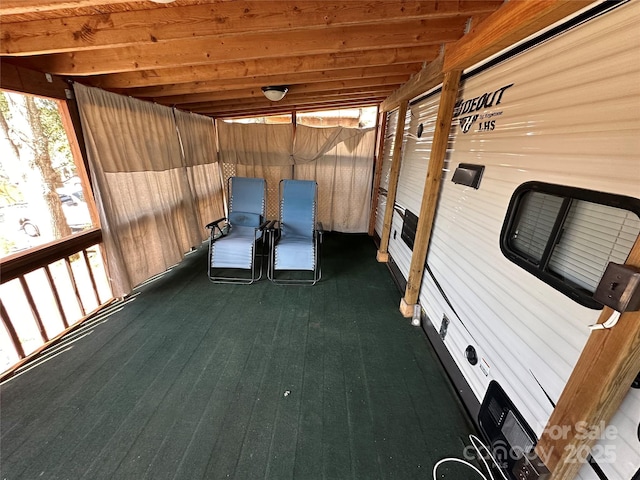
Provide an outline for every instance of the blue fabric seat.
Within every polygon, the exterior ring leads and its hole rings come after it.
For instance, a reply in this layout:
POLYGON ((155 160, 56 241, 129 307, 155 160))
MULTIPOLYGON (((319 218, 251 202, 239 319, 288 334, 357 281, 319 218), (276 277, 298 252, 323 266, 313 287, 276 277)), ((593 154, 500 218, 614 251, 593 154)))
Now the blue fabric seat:
POLYGON ((280 185, 280 217, 278 223, 269 229, 270 247, 268 277, 272 282, 282 284, 306 284, 314 285, 321 277, 319 255, 322 233, 321 225, 317 221, 317 185, 315 181, 297 180, 281 180, 280 185), (285 271, 308 271, 312 273, 304 278, 280 275, 285 271))
POLYGON ((230 177, 228 181, 229 203, 229 215, 206 225, 210 229, 208 274, 210 279, 217 283, 239 283, 250 284, 260 279, 262 275, 262 255, 257 255, 257 247, 263 245, 264 241, 266 198, 266 182, 263 178, 230 177), (249 270, 249 274, 243 274, 237 270, 249 270))

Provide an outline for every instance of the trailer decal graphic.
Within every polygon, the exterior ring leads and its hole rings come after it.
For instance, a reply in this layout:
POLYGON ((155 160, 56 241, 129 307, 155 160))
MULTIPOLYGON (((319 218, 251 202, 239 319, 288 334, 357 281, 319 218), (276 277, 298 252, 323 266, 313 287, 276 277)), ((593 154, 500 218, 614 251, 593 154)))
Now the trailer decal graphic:
MULTIPOLYGON (((515 84, 511 83, 493 91, 483 93, 482 95, 467 100, 463 99, 458 100, 455 105, 453 115, 454 119, 458 118, 459 125, 463 133, 468 133, 473 125, 478 119, 489 118, 496 116, 501 115, 502 111, 483 114, 475 113, 482 109, 486 109, 501 104, 503 95, 506 90, 515 84), (470 113, 472 115, 464 115, 470 113)), ((479 124, 479 131, 489 131, 494 130, 496 120, 488 120, 479 124)))

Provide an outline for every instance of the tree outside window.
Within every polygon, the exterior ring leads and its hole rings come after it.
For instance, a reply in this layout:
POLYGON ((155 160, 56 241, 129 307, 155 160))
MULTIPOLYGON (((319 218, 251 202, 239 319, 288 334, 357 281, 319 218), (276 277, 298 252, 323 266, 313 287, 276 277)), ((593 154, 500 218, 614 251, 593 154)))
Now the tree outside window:
POLYGON ((60 239, 93 226, 66 132, 61 119, 58 101, 27 95, 0 91, 0 256, 16 253, 41 244, 60 239))

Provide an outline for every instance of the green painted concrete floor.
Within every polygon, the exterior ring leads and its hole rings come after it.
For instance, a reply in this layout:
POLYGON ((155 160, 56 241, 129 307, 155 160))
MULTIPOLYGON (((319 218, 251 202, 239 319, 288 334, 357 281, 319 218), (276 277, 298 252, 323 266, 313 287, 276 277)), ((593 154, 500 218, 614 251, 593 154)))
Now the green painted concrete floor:
MULTIPOLYGON (((375 246, 367 235, 326 234, 323 256, 323 280, 315 287, 275 286, 265 280, 250 286, 215 285, 206 276, 206 248, 200 249, 162 277, 138 289, 127 301, 120 302, 70 335, 2 386, 0 428, 0 472, 3 479, 198 479, 202 478, 271 479, 375 479, 379 478, 430 479, 434 462, 446 456, 461 456, 473 427, 423 333, 398 312, 400 296, 385 265, 375 262, 375 246)), ((468 473, 452 474, 446 478, 469 478, 468 473)))

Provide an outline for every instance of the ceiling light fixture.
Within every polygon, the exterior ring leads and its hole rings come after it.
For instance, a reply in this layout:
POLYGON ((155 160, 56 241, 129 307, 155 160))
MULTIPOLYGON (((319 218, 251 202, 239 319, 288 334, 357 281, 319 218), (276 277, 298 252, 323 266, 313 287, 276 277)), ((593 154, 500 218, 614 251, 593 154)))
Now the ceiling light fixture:
POLYGON ((265 86, 267 87, 262 87, 262 91, 266 98, 272 101, 278 101, 282 100, 288 91, 288 86, 265 86))
POLYGON ((176 0, 149 0, 155 3, 163 4, 172 3, 176 0))

